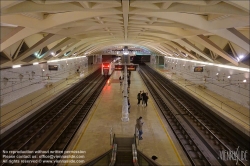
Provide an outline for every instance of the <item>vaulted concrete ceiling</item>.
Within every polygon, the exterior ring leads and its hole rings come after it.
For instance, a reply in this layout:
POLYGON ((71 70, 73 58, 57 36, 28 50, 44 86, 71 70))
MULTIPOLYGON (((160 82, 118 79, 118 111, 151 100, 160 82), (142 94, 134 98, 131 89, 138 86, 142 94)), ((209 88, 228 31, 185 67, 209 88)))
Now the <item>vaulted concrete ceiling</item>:
POLYGON ((2 0, 1 5, 1 67, 10 66, 14 64, 24 64, 39 61, 45 61, 59 58, 85 55, 102 54, 106 49, 128 45, 146 48, 153 54, 165 56, 169 56, 220 63, 238 66, 243 64, 243 61, 249 61, 249 1, 245 0, 226 1, 214 0, 201 0, 197 1, 193 0, 186 1, 182 0, 175 1, 167 0, 155 1, 123 0, 109 0, 90 1, 82 0, 78 1, 74 0, 55 1, 51 0, 2 0))

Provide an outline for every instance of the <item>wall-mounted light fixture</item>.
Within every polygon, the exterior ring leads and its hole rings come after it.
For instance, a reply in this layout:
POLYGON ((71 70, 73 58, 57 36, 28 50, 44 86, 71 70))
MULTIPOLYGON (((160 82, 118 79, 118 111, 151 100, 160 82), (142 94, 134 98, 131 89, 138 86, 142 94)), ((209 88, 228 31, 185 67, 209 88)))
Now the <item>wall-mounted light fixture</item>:
POLYGON ((245 78, 243 81, 244 83, 248 81, 246 80, 245 78))
POLYGON ((217 77, 219 74, 220 73, 216 73, 217 77))
POLYGON ((12 68, 17 68, 21 67, 21 65, 13 65, 12 68))
POLYGON ((231 76, 226 77, 229 78, 231 78, 231 76))
POLYGON ((198 63, 207 65, 216 66, 223 68, 228 68, 230 69, 243 71, 250 72, 250 69, 249 68, 245 68, 232 66, 219 64, 213 63, 204 62, 200 61, 185 59, 174 57, 167 57, 170 59, 176 59, 186 61, 198 63))

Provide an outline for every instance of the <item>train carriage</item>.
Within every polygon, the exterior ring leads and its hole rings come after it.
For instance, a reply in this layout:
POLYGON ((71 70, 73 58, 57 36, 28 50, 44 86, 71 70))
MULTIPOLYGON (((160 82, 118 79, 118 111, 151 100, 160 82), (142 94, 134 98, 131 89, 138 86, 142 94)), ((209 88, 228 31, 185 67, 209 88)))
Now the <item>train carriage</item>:
POLYGON ((109 76, 113 73, 114 69, 114 63, 112 62, 108 63, 110 62, 104 62, 106 63, 102 63, 102 75, 105 76, 109 76))

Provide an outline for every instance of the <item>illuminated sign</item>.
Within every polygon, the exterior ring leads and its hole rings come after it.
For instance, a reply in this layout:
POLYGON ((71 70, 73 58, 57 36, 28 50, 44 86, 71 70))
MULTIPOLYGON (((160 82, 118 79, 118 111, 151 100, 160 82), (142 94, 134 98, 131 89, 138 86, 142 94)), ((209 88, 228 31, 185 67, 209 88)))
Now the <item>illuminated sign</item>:
POLYGON ((136 66, 132 65, 127 65, 127 70, 130 71, 136 71, 136 66))
POLYGON ((58 68, 58 65, 48 65, 48 69, 51 70, 56 70, 57 72, 58 68))
POLYGON ((194 72, 203 72, 203 67, 194 67, 194 72))
POLYGON ((115 70, 119 71, 123 70, 124 66, 122 65, 115 65, 115 70))

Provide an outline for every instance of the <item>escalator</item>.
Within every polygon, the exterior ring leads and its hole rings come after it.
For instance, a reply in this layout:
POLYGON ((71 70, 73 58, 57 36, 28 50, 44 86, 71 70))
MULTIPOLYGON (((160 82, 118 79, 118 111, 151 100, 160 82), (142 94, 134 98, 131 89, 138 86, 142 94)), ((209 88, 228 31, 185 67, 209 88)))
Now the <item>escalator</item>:
POLYGON ((136 146, 136 137, 117 137, 116 139, 114 135, 113 140, 113 144, 112 149, 101 155, 92 160, 87 163, 83 164, 85 166, 159 166, 159 165, 139 151, 136 146))
POLYGON ((134 142, 134 138, 132 137, 130 138, 116 138, 114 141, 116 145, 117 143, 117 152, 115 166, 134 166, 133 159, 132 149, 132 145, 134 142))

